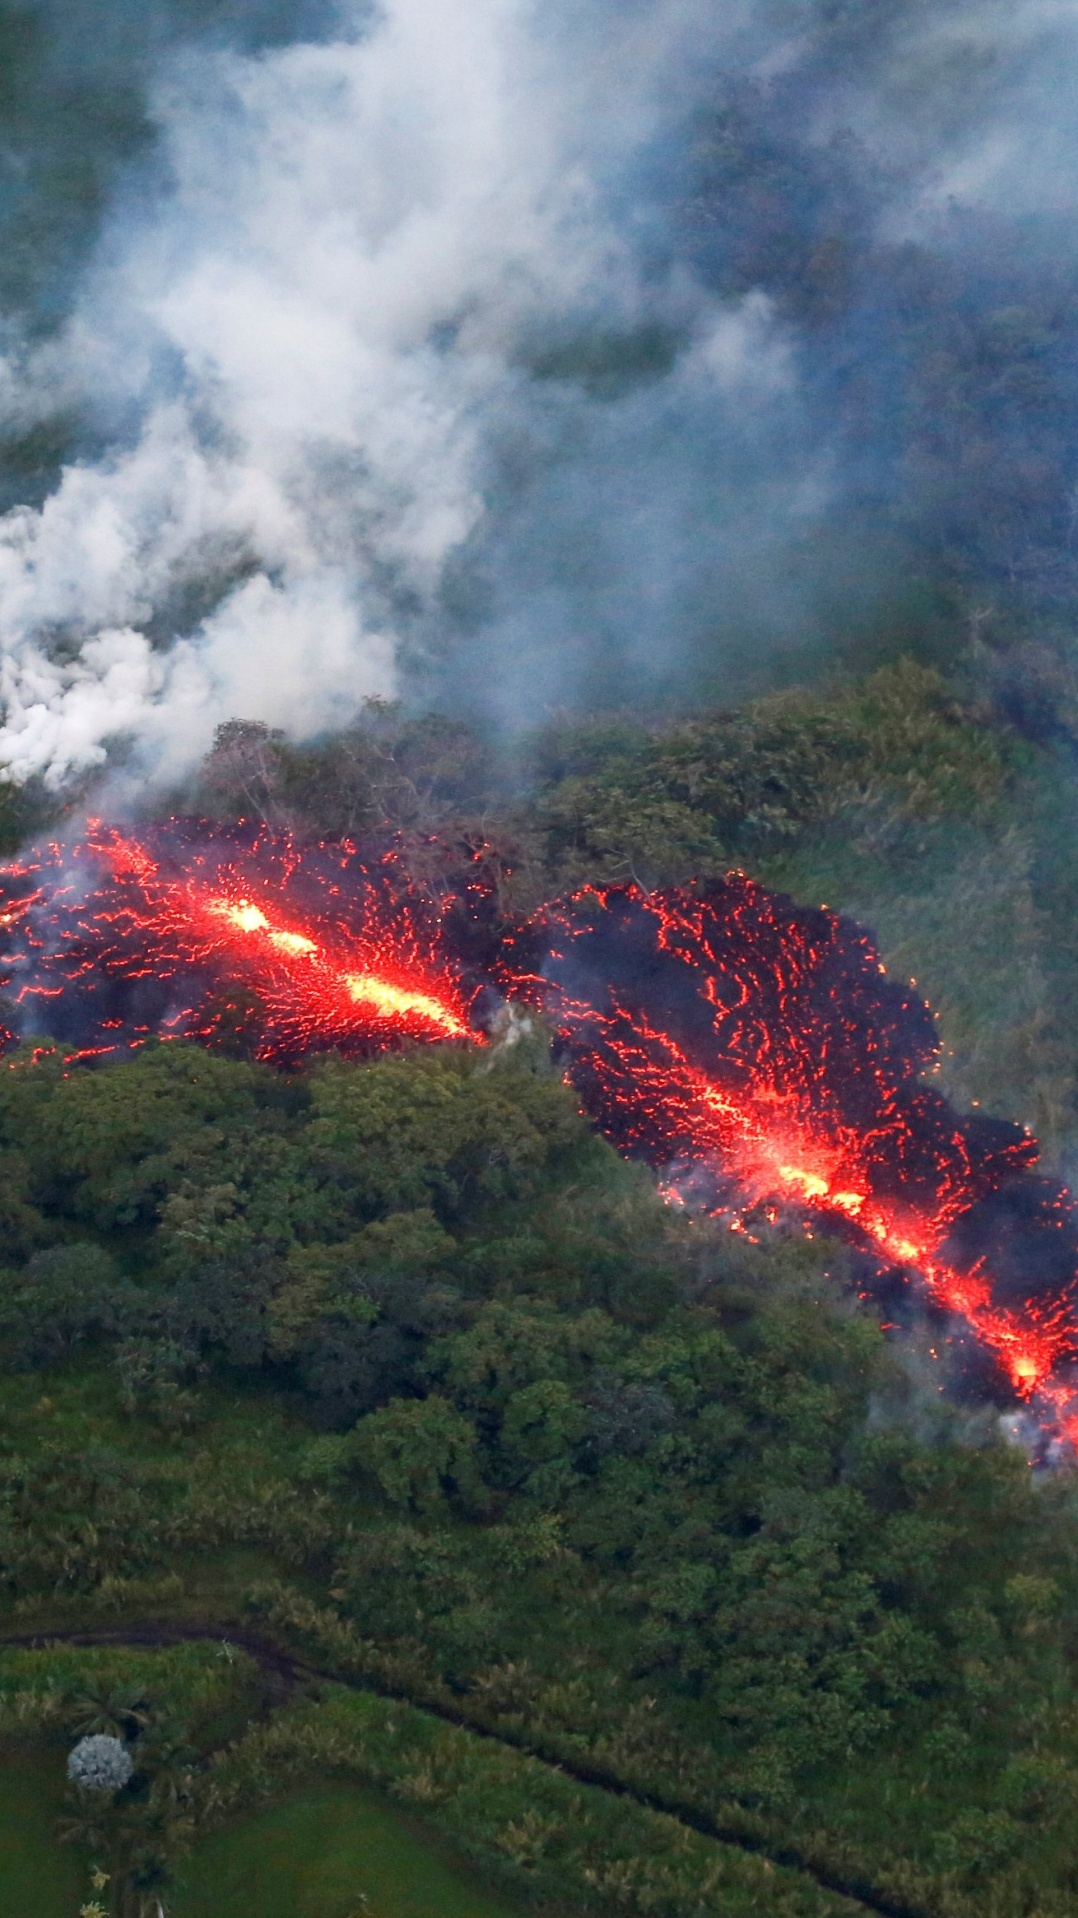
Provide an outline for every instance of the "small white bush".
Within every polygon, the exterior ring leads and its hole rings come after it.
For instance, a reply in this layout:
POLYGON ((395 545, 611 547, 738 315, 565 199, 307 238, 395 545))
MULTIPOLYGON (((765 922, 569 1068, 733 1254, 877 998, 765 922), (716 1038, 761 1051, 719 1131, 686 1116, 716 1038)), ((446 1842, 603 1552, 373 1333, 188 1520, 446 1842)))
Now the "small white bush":
POLYGON ((74 1784, 88 1791, 113 1794, 127 1783, 133 1773, 133 1761, 126 1747, 120 1739, 107 1734, 95 1734, 81 1738, 70 1752, 67 1763, 67 1776, 74 1784))

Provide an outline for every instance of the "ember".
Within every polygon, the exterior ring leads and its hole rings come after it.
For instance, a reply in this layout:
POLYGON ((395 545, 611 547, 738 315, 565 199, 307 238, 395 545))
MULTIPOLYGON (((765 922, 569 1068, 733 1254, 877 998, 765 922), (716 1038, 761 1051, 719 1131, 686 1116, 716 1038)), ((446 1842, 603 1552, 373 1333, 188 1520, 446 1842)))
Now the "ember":
POLYGON ((925 1002, 887 976, 868 935, 824 909, 802 908, 735 873, 715 887, 646 894, 632 886, 585 892, 554 904, 478 965, 462 961, 475 929, 476 887, 436 904, 417 898, 394 848, 365 856, 350 843, 304 847, 260 828, 173 821, 138 840, 95 824, 73 851, 55 846, 4 873, 5 977, 29 1029, 71 1044, 73 1060, 124 1051, 153 1035, 217 1040, 240 1017, 248 1050, 286 1064, 322 1047, 369 1054, 401 1041, 482 1040, 477 1012, 492 979, 511 996, 542 1005, 556 1027, 566 1067, 586 1109, 619 1150, 643 1159, 739 1227, 751 1207, 826 1216, 884 1267, 917 1275, 934 1304, 967 1327, 1016 1398, 1052 1436, 1078 1439, 1072 1377, 1078 1345, 1078 1239, 1069 1195, 1033 1173, 1037 1143, 1017 1126, 956 1112, 924 1079, 936 1063, 937 1033, 925 1002))

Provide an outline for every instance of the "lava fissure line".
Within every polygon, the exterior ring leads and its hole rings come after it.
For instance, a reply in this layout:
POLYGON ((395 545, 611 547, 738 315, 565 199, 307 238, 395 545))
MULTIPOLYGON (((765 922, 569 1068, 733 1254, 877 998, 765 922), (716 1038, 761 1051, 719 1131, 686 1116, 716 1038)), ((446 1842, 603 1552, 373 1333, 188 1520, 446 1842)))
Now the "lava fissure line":
POLYGON ((6 982, 32 1014, 87 1063, 133 1050, 149 1037, 241 1040, 257 1058, 289 1066, 327 1048, 367 1057, 401 1043, 486 1042, 477 1013, 492 990, 543 1010, 555 1031, 569 1076, 588 1115, 616 1147, 665 1175, 677 1163, 693 1166, 699 1184, 736 1184, 739 1212, 758 1205, 826 1215, 879 1259, 918 1275, 930 1300, 968 1328, 996 1370, 995 1383, 1026 1410, 1048 1447, 1078 1444, 1078 1222, 1069 1193, 1042 1180, 1017 1235, 991 1207, 999 1194, 1030 1198, 1037 1143, 1021 1128, 958 1112, 926 1080, 940 1052, 932 1012, 916 992, 889 978, 869 935, 824 908, 803 908, 736 872, 714 885, 645 893, 636 885, 585 889, 512 929, 497 914, 493 885, 460 873, 437 901, 419 897, 400 846, 361 851, 352 841, 304 846, 263 826, 174 820, 150 829, 144 844, 96 822, 77 848, 52 847, 5 870, 6 982))
POLYGON ((699 1835, 779 1866, 799 1871, 824 1890, 846 1898, 881 1918, 937 1918, 929 1908, 892 1897, 859 1876, 830 1870, 792 1845, 773 1847, 766 1840, 664 1794, 644 1791, 605 1769, 560 1754, 523 1735, 495 1729, 426 1695, 417 1696, 373 1674, 357 1677, 312 1664, 266 1636, 236 1626, 191 1626, 145 1621, 112 1631, 53 1631, 0 1637, 0 1649, 46 1650, 57 1645, 158 1649, 193 1641, 234 1645, 297 1689, 311 1681, 335 1684, 409 1706, 457 1729, 530 1757, 580 1783, 661 1814, 699 1835))
POLYGON ((589 1112, 613 1143, 661 1171, 681 1164, 698 1187, 717 1175, 738 1185, 738 1208, 781 1204, 830 1216, 890 1265, 916 1272, 932 1302, 965 1323, 1050 1443, 1078 1440, 1076 1273, 1078 1269, 1078 1225, 1069 1193, 1043 1180, 1017 1258, 998 1240, 970 1256, 955 1240, 974 1244, 997 1193, 1020 1193, 1037 1157, 1036 1142, 1022 1128, 958 1113, 924 1078, 939 1054, 934 1022, 926 1003, 886 976, 869 936, 825 910, 797 907, 738 873, 704 893, 690 887, 645 895, 633 887, 597 889, 548 906, 548 1004, 563 1037, 572 1077, 589 1112))
POLYGON ((16 949, 3 962, 18 1002, 53 992, 87 1031, 72 1058, 95 1058, 129 1051, 144 1027, 112 1010, 137 981, 158 985, 162 1002, 152 1022, 159 1032, 205 1040, 215 1036, 215 987, 250 988, 261 1006, 256 1055, 282 1064, 322 1047, 376 1050, 395 1040, 483 1040, 472 1028, 456 970, 440 948, 438 924, 403 892, 385 859, 364 865, 353 846, 298 848, 288 837, 246 830, 186 833, 173 821, 158 831, 159 857, 129 837, 93 824, 85 841, 70 851, 51 846, 35 863, 2 869, 10 884, 37 882, 29 898, 14 901, 0 919, 16 949), (174 981, 191 1001, 177 1008, 166 989, 174 981), (352 910, 350 925, 342 917, 342 877, 352 910), (86 876, 82 886, 70 883, 72 866, 86 876))

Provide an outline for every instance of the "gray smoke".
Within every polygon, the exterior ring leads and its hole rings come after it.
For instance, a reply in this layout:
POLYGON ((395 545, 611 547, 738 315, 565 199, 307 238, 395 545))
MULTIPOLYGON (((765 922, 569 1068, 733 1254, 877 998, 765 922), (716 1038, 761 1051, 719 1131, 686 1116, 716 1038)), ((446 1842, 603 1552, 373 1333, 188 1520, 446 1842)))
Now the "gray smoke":
MULTIPOLYGON (((720 678, 749 653, 793 647, 827 625, 826 549, 883 470, 878 426, 855 462, 833 422, 832 388, 868 320, 848 295, 846 332, 821 346, 773 269, 733 267, 728 217, 742 186, 713 185, 703 226, 686 226, 700 118, 733 86, 763 126, 770 112, 793 122, 791 176, 773 187, 806 232, 816 214, 795 205, 798 149, 816 160, 846 145, 848 174, 874 182, 857 240, 866 258, 936 236, 943 213, 973 202, 1011 217, 1071 210, 1075 129, 1060 106, 1060 61, 1074 62, 1076 17, 1068 6, 707 6, 701 0, 535 7, 522 0, 475 0, 464 10, 425 0, 389 0, 381 12, 344 7, 335 37, 248 51, 190 47, 161 65, 151 100, 158 144, 122 187, 64 324, 45 340, 12 332, 0 379, 0 409, 9 441, 66 409, 94 420, 98 449, 66 464, 46 500, 0 517, 0 759, 4 777, 59 785, 124 748, 144 775, 173 778, 206 748, 219 721, 238 714, 306 736, 348 721, 364 699, 420 684, 518 721, 554 700, 656 684, 700 666, 720 678)), ((841 590, 868 606, 892 561, 849 565, 841 590)))

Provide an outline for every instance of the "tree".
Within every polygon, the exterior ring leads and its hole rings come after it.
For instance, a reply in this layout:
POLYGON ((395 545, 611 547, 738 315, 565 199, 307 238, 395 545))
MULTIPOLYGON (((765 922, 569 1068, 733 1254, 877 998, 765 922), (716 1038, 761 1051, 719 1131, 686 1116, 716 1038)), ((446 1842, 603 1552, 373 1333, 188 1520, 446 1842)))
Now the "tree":
POLYGON ((84 1742, 88 1737, 103 1735, 113 1741, 131 1741, 151 1723, 152 1706, 137 1686, 119 1685, 109 1687, 89 1685, 69 1695, 67 1702, 71 1716, 72 1728, 84 1742))
POLYGON ((435 1395, 423 1400, 396 1400, 364 1419, 357 1430, 357 1452, 390 1503, 427 1514, 445 1506, 448 1499, 479 1507, 486 1503, 476 1464, 476 1434, 473 1425, 445 1399, 435 1395))

